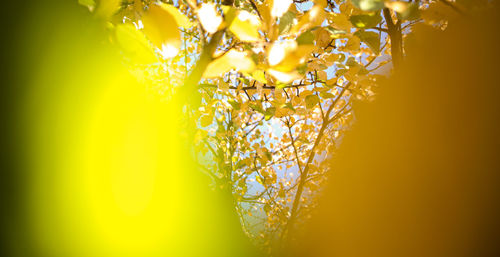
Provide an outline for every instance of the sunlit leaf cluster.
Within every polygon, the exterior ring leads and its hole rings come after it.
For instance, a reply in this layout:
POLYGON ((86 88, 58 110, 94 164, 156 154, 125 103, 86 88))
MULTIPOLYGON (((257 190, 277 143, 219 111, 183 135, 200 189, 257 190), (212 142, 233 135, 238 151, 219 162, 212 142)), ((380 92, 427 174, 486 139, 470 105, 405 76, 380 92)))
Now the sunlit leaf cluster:
POLYGON ((354 121, 353 100, 373 100, 379 83, 405 57, 405 44, 413 42, 412 32, 424 26, 433 29, 445 29, 447 21, 473 5, 487 4, 488 1, 458 1, 320 0, 238 0, 208 1, 187 0, 171 1, 137 0, 79 0, 110 30, 110 40, 119 46, 125 62, 137 79, 168 98, 175 95, 175 90, 195 86, 188 97, 194 99, 185 108, 189 138, 201 169, 212 178, 214 189, 227 191, 234 199, 235 209, 248 236, 265 249, 293 239, 293 231, 299 220, 307 219, 330 169, 322 162, 333 155, 345 132, 354 121))

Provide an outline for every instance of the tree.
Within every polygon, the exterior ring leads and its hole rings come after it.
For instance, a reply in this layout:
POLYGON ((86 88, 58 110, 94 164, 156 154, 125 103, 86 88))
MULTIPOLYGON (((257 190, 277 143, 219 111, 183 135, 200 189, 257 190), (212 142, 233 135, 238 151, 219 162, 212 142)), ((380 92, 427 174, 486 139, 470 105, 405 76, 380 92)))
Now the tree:
POLYGON ((391 66, 397 69, 403 62, 406 44, 411 44, 413 31, 424 26, 441 30, 446 28, 447 20, 460 15, 473 5, 478 6, 489 1, 447 1, 321 0, 313 1, 291 0, 257 1, 259 0, 199 2, 195 0, 171 1, 138 0, 132 1, 110 0, 80 0, 109 30, 110 40, 119 46, 127 66, 133 74, 156 94, 163 94, 166 99, 176 98, 185 99, 185 137, 194 145, 193 154, 198 160, 201 169, 212 178, 213 188, 224 192, 230 200, 246 234, 268 252, 285 248, 292 240, 298 221, 307 219, 329 171, 326 160, 332 156, 341 140, 343 133, 354 121, 352 105, 354 100, 372 100, 378 84, 391 66))

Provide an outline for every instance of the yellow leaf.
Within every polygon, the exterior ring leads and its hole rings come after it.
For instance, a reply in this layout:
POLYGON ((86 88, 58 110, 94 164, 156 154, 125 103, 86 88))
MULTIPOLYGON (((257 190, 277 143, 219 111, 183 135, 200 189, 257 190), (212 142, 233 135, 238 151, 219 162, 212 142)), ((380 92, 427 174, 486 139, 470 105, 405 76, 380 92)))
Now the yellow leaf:
POLYGON ((271 12, 268 1, 263 1, 260 5, 257 1, 257 4, 256 2, 257 8, 262 19, 263 25, 263 30, 267 32, 271 31, 272 28, 274 24, 275 20, 272 16, 271 18, 271 12))
POLYGON ((97 16, 105 19, 109 19, 112 15, 116 13, 119 8, 120 8, 121 0, 100 0, 97 5, 95 13, 97 16))
POLYGON ((207 78, 214 77, 218 77, 224 74, 233 69, 240 71, 251 72, 255 67, 253 60, 249 56, 247 52, 240 51, 232 49, 220 57, 211 62, 206 69, 204 73, 203 77, 207 78))
POLYGON ((302 16, 297 24, 293 26, 290 32, 293 34, 310 28, 316 26, 320 26, 323 22, 325 18, 326 15, 324 9, 319 5, 314 5, 308 12, 302 16))
POLYGON ((320 28, 316 30, 314 34, 316 35, 316 45, 323 48, 328 46, 331 41, 332 43, 332 39, 329 32, 325 29, 324 28, 320 28))
POLYGON ((238 39, 242 41, 251 42, 260 41, 260 36, 258 31, 261 26, 261 22, 257 16, 246 11, 240 11, 237 16, 232 22, 229 28, 230 31, 235 34, 238 39))
POLYGON ((286 41, 282 42, 277 42, 272 45, 268 53, 268 62, 272 69, 279 70, 279 71, 288 72, 296 69, 298 65, 302 64, 307 60, 309 55, 314 49, 314 45, 299 45, 294 41, 286 41))
POLYGON ((356 35, 355 37, 354 35, 350 37, 347 43, 344 48, 345 50, 352 51, 358 51, 360 48, 360 40, 356 35))
POLYGON ((230 85, 224 81, 222 79, 219 84, 219 88, 222 92, 227 93, 229 90, 230 85))
POLYGON ((351 31, 352 25, 349 19, 345 14, 339 13, 329 13, 329 15, 328 19, 332 26, 333 27, 340 30, 348 31, 349 33, 350 29, 351 31))
POLYGON ((386 2, 385 5, 387 8, 391 9, 396 12, 401 13, 406 11, 409 6, 410 3, 401 1, 396 1, 394 2, 386 2))
POLYGON ((160 52, 164 58, 168 58, 176 56, 181 46, 180 32, 179 32, 177 23, 172 15, 162 7, 152 4, 142 17, 142 21, 144 26, 144 32, 148 38, 154 45, 160 49, 160 52))
POLYGON ((167 11, 172 15, 176 22, 179 27, 186 28, 186 29, 191 27, 193 25, 190 21, 179 9, 172 5, 168 4, 160 3, 160 7, 167 11))
POLYGON ((273 0, 272 3, 271 16, 277 18, 281 17, 283 14, 287 12, 293 2, 293 0, 273 0))
POLYGON ((205 115, 200 118, 200 124, 202 127, 206 127, 212 124, 213 120, 213 115, 205 115))
POLYGON ((213 34, 217 31, 219 27, 222 22, 222 18, 217 11, 215 5, 212 3, 203 3, 197 12, 198 16, 198 17, 203 28, 208 32, 213 34))
POLYGON ((452 19, 456 17, 460 14, 445 4, 441 2, 436 2, 429 4, 429 8, 422 10, 421 18, 422 17, 426 23, 431 24, 444 20, 448 20, 452 19))
POLYGON ((158 60, 150 44, 147 39, 142 32, 136 29, 133 25, 129 24, 118 24, 115 31, 116 39, 118 43, 121 47, 127 56, 131 58, 134 61, 140 63, 150 63, 157 62, 158 60))
POLYGON ((277 42, 273 43, 269 49, 268 56, 268 61, 269 65, 274 66, 282 62, 284 59, 287 53, 292 51, 296 49, 297 45, 296 41, 283 41, 281 42, 277 42))

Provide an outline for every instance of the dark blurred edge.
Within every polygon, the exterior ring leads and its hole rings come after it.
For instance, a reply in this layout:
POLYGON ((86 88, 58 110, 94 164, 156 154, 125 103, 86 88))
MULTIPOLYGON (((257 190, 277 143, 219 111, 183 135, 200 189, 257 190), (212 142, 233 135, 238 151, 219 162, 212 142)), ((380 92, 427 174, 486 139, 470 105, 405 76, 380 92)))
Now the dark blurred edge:
POLYGON ((20 132, 24 129, 20 120, 20 104, 27 89, 35 70, 37 58, 43 48, 45 35, 50 35, 52 25, 64 22, 64 12, 84 15, 86 11, 84 7, 78 5, 78 1, 66 0, 46 0, 42 1, 30 0, 2 1, 2 14, 0 15, 2 31, 0 43, 0 69, 2 82, 0 87, 1 107, 0 126, 1 130, 0 149, 1 153, 0 166, 0 256, 32 256, 29 248, 17 239, 23 238, 25 231, 19 217, 23 215, 20 200, 23 193, 22 179, 27 170, 23 168, 26 164, 22 156, 25 145, 24 139, 20 136, 20 132))

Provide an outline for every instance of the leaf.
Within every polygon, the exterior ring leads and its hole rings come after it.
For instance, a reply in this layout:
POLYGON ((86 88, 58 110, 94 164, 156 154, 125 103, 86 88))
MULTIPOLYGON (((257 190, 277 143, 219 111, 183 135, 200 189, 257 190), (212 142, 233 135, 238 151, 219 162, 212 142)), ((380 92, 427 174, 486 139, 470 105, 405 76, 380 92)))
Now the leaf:
POLYGON ((279 25, 279 32, 280 34, 287 33, 291 28, 293 24, 293 22, 295 18, 296 17, 294 13, 290 11, 288 11, 280 18, 279 25))
POLYGON ((162 8, 171 14, 175 20, 178 26, 186 29, 192 27, 193 25, 190 21, 188 17, 183 14, 179 9, 174 6, 170 4, 160 3, 160 7, 162 8))
POLYGON ((268 83, 264 73, 262 70, 257 70, 253 72, 251 76, 256 80, 264 84, 268 83))
POLYGON ((290 32, 293 33, 297 33, 304 30, 317 26, 320 26, 323 22, 326 16, 325 11, 322 7, 318 5, 314 5, 312 8, 299 19, 298 23, 293 26, 290 32))
POLYGON ((281 106, 282 108, 286 108, 292 111, 295 111, 295 109, 292 104, 291 102, 288 102, 286 103, 281 106))
POLYGON ((320 95, 321 97, 327 99, 331 98, 335 98, 336 97, 332 94, 327 92, 321 92, 320 95))
POLYGON ((240 71, 251 71, 256 67, 252 59, 247 52, 235 50, 236 49, 232 49, 220 57, 211 62, 206 69, 202 77, 209 78, 218 77, 223 75, 229 71, 233 69, 240 71))
POLYGON ((282 17, 285 12, 287 12, 293 2, 293 0, 273 0, 272 2, 271 15, 272 17, 276 17, 278 18, 282 17))
POLYGON ((347 42, 347 43, 344 48, 345 50, 354 51, 358 51, 360 47, 360 38, 355 35, 353 36, 351 36, 347 42))
POLYGON ((347 35, 346 31, 341 30, 333 28, 334 27, 328 26, 323 28, 330 33, 332 38, 338 39, 339 38, 346 37, 347 35))
POLYGON ((358 37, 365 43, 366 43, 375 54, 378 55, 380 50, 380 36, 378 33, 369 31, 359 30, 361 31, 357 31, 354 35, 358 37))
POLYGON ((400 1, 397 1, 393 2, 387 2, 385 5, 386 7, 391 9, 395 11, 397 14, 398 19, 405 20, 413 20, 418 19, 420 15, 419 6, 417 3, 411 3, 400 1))
POLYGON ((274 115, 276 111, 276 108, 274 107, 271 107, 267 108, 264 114, 265 118, 266 121, 271 119, 274 115))
POLYGON ((249 106, 256 111, 260 113, 264 114, 265 112, 261 105, 261 102, 253 102, 255 103, 250 103, 249 106))
POLYGON ((149 7, 142 17, 142 21, 144 26, 144 32, 148 38, 154 45, 160 49, 160 52, 164 58, 168 58, 176 56, 181 46, 180 32, 177 27, 178 26, 173 16, 163 8, 154 4, 149 7))
MULTIPOLYGON (((284 72, 290 72, 294 71, 302 64, 308 59, 311 53, 315 48, 315 46, 311 44, 304 44, 298 45, 297 41, 290 40, 282 42, 275 42, 270 48, 268 55, 268 62, 272 70, 284 72)), ((279 79, 283 82, 285 81, 279 79)))
POLYGON ((91 12, 95 7, 96 5, 95 0, 78 0, 78 3, 81 5, 86 6, 91 12))
POLYGON ((315 105, 319 103, 319 97, 316 95, 309 95, 307 96, 306 96, 305 100, 306 104, 306 108, 309 109, 313 108, 315 105))
POLYGON ((286 87, 288 85, 284 83, 278 83, 275 85, 275 89, 282 89, 286 87))
POLYGON ((295 41, 284 41, 282 42, 277 42, 273 43, 269 49, 268 54, 268 61, 269 65, 274 66, 282 62, 286 56, 288 52, 290 52, 294 50, 297 46, 295 41))
POLYGON ((136 29, 133 25, 129 24, 117 24, 115 31, 116 40, 127 56, 131 58, 135 62, 144 64, 151 63, 159 61, 158 60, 149 42, 142 32, 136 29))
POLYGON ((276 70, 270 69, 268 69, 267 72, 279 81, 285 83, 289 83, 302 77, 299 73, 293 71, 291 72, 284 72, 276 70))
POLYGON ((202 127, 206 127, 212 124, 213 120, 213 115, 203 115, 200 119, 200 124, 202 127))
POLYGON ((373 14, 354 15, 350 17, 350 21, 355 27, 360 28, 369 28, 377 26, 382 20, 382 18, 379 13, 371 13, 373 14))
POLYGON ((234 110, 239 110, 241 108, 241 104, 233 99, 229 99, 227 100, 230 105, 231 105, 234 110))
POLYGON ((359 9, 360 9, 364 11, 376 11, 381 10, 384 6, 384 0, 351 0, 352 4, 359 9))
POLYGON ((224 81, 222 79, 219 83, 219 86, 218 87, 222 92, 227 93, 228 93, 230 85, 224 81))
POLYGON ((331 23, 332 27, 339 29, 339 30, 348 31, 352 28, 352 25, 348 18, 345 14, 341 13, 330 13, 328 19, 331 23))
POLYGON ((256 181, 262 185, 264 185, 264 179, 259 175, 256 176, 256 181))
POLYGON ((257 16, 246 11, 239 11, 238 14, 229 27, 229 29, 240 41, 249 42, 255 42, 260 40, 259 28, 261 27, 261 22, 257 16))
POLYGON ((96 16, 106 19, 109 19, 112 15, 116 13, 120 7, 121 3, 121 0, 100 0, 97 5, 96 8, 95 12, 96 16))
POLYGON ((298 36, 296 40, 299 45, 304 45, 313 44, 315 37, 311 30, 307 30, 298 36))
POLYGON ((219 14, 216 9, 215 4, 211 3, 203 3, 197 12, 198 16, 198 17, 203 28, 208 32, 212 34, 216 32, 218 29, 223 20, 221 16, 219 14))

